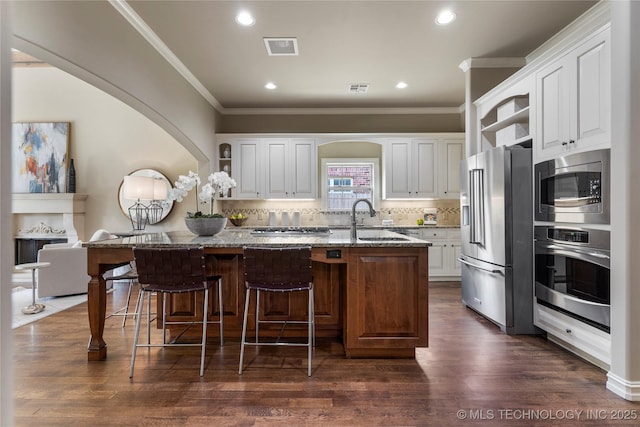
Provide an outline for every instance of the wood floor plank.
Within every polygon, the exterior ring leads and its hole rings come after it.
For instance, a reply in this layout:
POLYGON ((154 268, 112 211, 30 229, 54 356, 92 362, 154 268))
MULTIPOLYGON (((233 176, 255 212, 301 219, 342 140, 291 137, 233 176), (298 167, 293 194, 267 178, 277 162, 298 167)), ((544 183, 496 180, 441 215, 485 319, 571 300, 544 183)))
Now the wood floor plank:
MULTIPOLYGON (((208 344, 205 375, 198 376, 199 348, 152 349, 140 351, 133 380, 128 379, 133 322, 121 329, 121 318, 107 318, 104 336, 109 348, 106 362, 90 362, 85 359, 88 336, 87 307, 83 304, 14 330, 15 400, 15 426, 22 426, 365 426, 488 426, 492 425, 515 426, 636 426, 640 424, 640 403, 627 402, 605 389, 606 372, 570 354, 542 337, 505 335, 489 322, 461 305, 459 282, 430 283, 430 324, 429 347, 416 350, 416 359, 345 359, 340 342, 318 339, 313 361, 313 377, 306 376, 306 348, 248 348, 245 357, 246 370, 238 376, 239 343, 226 339, 223 349, 215 342, 208 344), (636 419, 612 420, 613 415, 626 415, 636 419)), ((108 297, 108 312, 122 306, 126 288, 117 287, 108 297)))

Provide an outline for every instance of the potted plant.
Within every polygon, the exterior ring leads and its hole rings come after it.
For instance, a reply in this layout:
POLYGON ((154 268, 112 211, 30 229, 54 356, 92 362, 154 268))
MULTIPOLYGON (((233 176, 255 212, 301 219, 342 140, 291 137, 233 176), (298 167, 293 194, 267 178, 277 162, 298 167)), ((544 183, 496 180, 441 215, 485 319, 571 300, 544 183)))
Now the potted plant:
POLYGON ((169 195, 169 199, 181 202, 184 198, 192 189, 196 190, 196 212, 187 212, 185 223, 188 229, 193 233, 200 236, 211 236, 216 234, 223 230, 226 226, 227 218, 220 214, 213 212, 213 207, 214 201, 217 196, 224 196, 228 191, 236 186, 236 182, 224 171, 210 174, 207 179, 207 183, 203 185, 200 192, 198 194, 198 187, 201 183, 199 175, 190 170, 188 175, 180 175, 169 195), (205 215, 198 207, 198 202, 204 204, 209 203, 209 213, 205 215))

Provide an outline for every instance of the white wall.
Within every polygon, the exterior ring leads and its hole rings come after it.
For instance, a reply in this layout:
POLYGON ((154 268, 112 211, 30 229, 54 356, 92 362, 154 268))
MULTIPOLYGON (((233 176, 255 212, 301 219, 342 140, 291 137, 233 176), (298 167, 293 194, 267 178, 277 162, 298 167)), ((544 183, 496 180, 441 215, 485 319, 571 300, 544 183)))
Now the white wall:
POLYGON ((12 240, 11 219, 11 208, 8 202, 10 196, 11 186, 11 169, 10 160, 11 156, 10 141, 11 87, 10 47, 12 3, 0 1, 0 198, 2 202, 0 206, 0 351, 0 425, 5 426, 13 425, 13 345, 11 323, 12 312, 11 295, 11 286, 5 285, 11 283, 11 272, 14 261, 12 240))
POLYGON ((200 170, 208 174, 211 162, 215 157, 213 142, 215 138, 216 112, 212 105, 165 60, 109 2, 103 1, 13 1, 13 47, 47 62, 116 97, 151 119, 181 143, 198 161, 200 170))
MULTIPOLYGON (((121 211, 118 204, 117 191, 124 175, 141 168, 151 168, 163 172, 173 183, 179 175, 197 169, 197 161, 185 148, 166 132, 147 118, 122 102, 96 88, 54 67, 13 68, 13 112, 12 121, 71 121, 70 157, 74 159, 76 171, 77 193, 88 194, 85 224, 85 236, 90 236, 98 227, 113 231, 126 231, 132 229, 129 220, 121 211)), ((188 199, 181 203, 176 203, 172 212, 162 223, 147 228, 151 230, 168 230, 185 229, 183 218, 188 210, 193 210, 194 200, 188 199)))
POLYGON ((637 95, 640 89, 640 59, 638 22, 640 18, 640 3, 633 1, 611 1, 612 37, 612 138, 611 161, 616 167, 612 169, 611 182, 616 184, 611 187, 611 338, 612 348, 611 367, 608 375, 607 388, 628 400, 640 401, 640 313, 638 306, 640 299, 640 266, 638 262, 640 255, 640 230, 637 219, 637 213, 640 208, 640 193, 637 188, 640 177, 640 121, 640 100, 637 95))

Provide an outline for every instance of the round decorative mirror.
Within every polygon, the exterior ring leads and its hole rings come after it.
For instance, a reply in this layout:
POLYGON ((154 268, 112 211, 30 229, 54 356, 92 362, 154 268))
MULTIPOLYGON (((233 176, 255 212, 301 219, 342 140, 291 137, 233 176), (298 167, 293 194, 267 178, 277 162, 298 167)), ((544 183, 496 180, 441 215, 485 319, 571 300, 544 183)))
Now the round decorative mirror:
MULTIPOLYGON (((140 169, 130 173, 129 176, 136 177, 142 177, 153 178, 155 185, 153 186, 159 185, 161 189, 163 185, 166 186, 166 193, 160 192, 166 194, 172 189, 172 184, 166 176, 160 172, 153 169, 140 169)), ((149 217, 149 224, 157 224, 166 218, 172 210, 174 202, 173 200, 168 200, 165 195, 165 200, 145 200, 145 203, 152 204, 157 207, 157 214, 149 217)), ((129 208, 130 207, 138 202, 138 200, 125 197, 124 190, 124 180, 123 178, 118 190, 118 200, 121 211, 126 217, 130 219, 129 208)))

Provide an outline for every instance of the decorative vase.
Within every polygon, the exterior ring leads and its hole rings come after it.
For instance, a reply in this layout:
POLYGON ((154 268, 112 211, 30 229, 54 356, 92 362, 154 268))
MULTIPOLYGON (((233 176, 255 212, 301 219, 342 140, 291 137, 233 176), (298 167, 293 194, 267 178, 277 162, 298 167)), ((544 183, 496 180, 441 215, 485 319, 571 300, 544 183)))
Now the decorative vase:
POLYGON ((76 175, 74 163, 74 159, 70 159, 68 174, 68 193, 75 193, 76 191, 76 175))
POLYGON ((185 223, 189 231, 199 236, 212 236, 219 233, 225 228, 227 221, 227 217, 221 218, 213 218, 202 217, 198 218, 185 218, 185 223))

